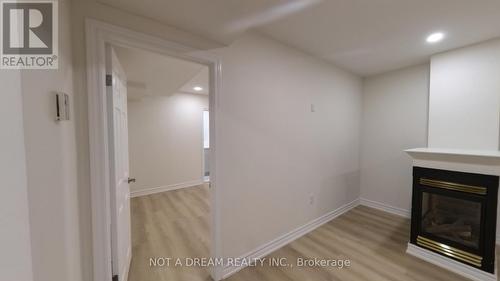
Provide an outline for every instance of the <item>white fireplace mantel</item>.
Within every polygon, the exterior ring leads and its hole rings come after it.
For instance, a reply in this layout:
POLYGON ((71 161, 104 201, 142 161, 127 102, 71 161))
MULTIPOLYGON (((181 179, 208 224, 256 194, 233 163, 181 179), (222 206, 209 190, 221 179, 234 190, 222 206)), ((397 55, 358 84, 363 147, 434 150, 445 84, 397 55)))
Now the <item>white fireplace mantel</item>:
POLYGON ((406 150, 404 151, 411 155, 422 154, 431 154, 450 155, 459 156, 469 158, 483 158, 481 157, 490 158, 497 158, 500 162, 500 150, 472 150, 458 149, 436 148, 415 148, 406 150))
POLYGON ((457 149, 435 148, 416 148, 405 150, 413 159, 413 166, 416 166, 456 171, 474 173, 493 175, 500 175, 500 151, 496 150, 469 150, 457 149))

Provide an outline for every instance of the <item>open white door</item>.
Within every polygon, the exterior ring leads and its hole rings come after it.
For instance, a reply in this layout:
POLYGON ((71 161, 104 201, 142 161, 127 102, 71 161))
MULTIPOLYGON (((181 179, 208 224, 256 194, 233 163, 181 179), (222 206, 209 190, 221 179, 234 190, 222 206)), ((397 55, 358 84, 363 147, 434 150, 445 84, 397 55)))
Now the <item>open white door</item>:
POLYGON ((110 177, 111 221, 111 240, 113 280, 127 281, 131 258, 131 238, 129 172, 128 133, 127 96, 126 75, 122 68, 114 51, 111 46, 107 46, 106 51, 106 77, 109 127, 110 177))

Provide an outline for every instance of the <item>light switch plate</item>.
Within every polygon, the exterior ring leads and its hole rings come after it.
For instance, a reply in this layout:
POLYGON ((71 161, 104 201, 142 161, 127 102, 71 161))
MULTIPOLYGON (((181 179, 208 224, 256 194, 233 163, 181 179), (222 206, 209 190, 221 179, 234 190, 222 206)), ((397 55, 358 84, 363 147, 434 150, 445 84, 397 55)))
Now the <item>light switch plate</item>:
POLYGON ((69 98, 68 94, 61 92, 57 92, 55 97, 56 101, 56 121, 66 121, 70 119, 69 102, 69 98))

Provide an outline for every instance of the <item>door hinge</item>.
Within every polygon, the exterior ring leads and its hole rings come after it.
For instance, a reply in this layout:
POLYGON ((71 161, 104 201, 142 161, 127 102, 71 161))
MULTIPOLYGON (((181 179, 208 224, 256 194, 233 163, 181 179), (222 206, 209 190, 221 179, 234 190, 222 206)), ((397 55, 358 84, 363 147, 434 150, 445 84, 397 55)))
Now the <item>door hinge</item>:
POLYGON ((113 275, 112 280, 113 281, 119 281, 118 275, 113 275))
POLYGON ((111 74, 107 74, 105 78, 106 82, 106 86, 112 86, 112 76, 111 74))

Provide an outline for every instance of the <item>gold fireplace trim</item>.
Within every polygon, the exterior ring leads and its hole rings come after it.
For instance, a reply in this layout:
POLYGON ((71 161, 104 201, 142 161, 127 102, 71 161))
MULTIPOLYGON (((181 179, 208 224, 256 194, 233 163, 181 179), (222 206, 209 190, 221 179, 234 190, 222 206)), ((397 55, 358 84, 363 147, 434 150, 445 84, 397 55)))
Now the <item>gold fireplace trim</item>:
POLYGON ((454 248, 444 244, 436 242, 430 239, 418 235, 417 240, 417 244, 421 246, 438 252, 442 254, 459 260, 472 265, 479 267, 481 267, 483 258, 474 254, 454 248))
POLYGON ((479 186, 475 186, 456 183, 437 180, 435 180, 424 178, 420 178, 420 184, 423 185, 451 190, 459 191, 464 192, 482 195, 486 195, 487 193, 487 188, 479 186))

